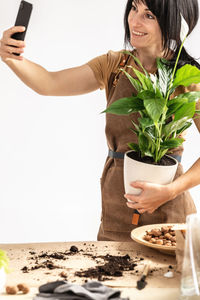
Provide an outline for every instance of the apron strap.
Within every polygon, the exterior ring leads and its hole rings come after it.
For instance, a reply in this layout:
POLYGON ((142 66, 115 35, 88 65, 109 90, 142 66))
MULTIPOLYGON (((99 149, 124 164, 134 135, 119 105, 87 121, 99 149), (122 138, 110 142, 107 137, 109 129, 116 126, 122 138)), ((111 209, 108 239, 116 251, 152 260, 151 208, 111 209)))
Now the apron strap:
POLYGON ((112 81, 112 86, 116 87, 117 84, 119 79, 120 74, 122 73, 121 68, 123 68, 127 65, 130 55, 126 54, 125 53, 122 57, 122 58, 119 64, 117 73, 114 73, 114 75, 112 79, 111 77, 109 81, 113 80, 112 81))
MULTIPOLYGON (((124 159, 124 157, 125 153, 123 152, 116 152, 110 149, 109 148, 108 155, 110 157, 116 159, 124 159)), ((180 163, 181 163, 181 158, 183 158, 179 155, 170 154, 169 156, 173 157, 174 158, 180 163)))
POLYGON ((124 159, 124 157, 125 153, 121 152, 114 152, 113 150, 109 149, 108 154, 109 157, 117 159, 124 159))

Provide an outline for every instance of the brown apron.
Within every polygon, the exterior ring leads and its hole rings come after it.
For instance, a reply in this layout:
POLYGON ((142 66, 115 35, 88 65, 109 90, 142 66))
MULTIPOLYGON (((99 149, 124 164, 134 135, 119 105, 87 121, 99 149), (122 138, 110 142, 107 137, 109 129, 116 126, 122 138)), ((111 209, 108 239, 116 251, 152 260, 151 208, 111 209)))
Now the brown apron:
MULTIPOLYGON (((102 208, 101 223, 97 239, 101 241, 103 240, 120 241, 131 241, 130 233, 136 226, 132 225, 132 221, 133 209, 128 208, 124 196, 123 164, 124 160, 119 158, 115 159, 108 156, 106 160, 101 180, 102 208)), ((140 216, 138 227, 139 226, 151 224, 185 222, 186 215, 196 212, 196 209, 193 201, 188 191, 159 207, 153 214, 145 213, 140 216)), ((128 142, 137 142, 137 138, 131 130, 128 129, 132 127, 131 120, 137 123, 139 113, 135 113, 128 116, 119 116, 111 114, 106 114, 106 133, 108 148, 116 152, 125 152, 130 150, 127 145, 128 142)), ((108 106, 115 101, 123 97, 130 97, 135 91, 127 77, 122 72, 119 75, 116 86, 113 83, 114 78, 116 78, 116 74, 112 73, 109 81, 108 106)), ((183 173, 183 169, 181 164, 179 164, 175 179, 183 173)), ((174 153, 180 155, 182 151, 174 151, 174 153)))

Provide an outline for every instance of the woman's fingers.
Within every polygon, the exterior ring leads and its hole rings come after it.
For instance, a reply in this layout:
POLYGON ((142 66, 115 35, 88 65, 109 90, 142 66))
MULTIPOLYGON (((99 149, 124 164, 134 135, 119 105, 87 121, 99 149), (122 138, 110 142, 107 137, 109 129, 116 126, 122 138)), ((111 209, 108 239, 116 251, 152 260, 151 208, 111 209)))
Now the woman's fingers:
POLYGON ((7 30, 3 32, 3 38, 7 39, 11 37, 14 33, 20 32, 24 32, 25 31, 25 27, 23 26, 14 26, 12 27, 7 30))
POLYGON ((140 203, 135 203, 127 202, 127 206, 130 208, 135 209, 141 214, 148 211, 146 210, 148 209, 146 209, 139 204, 140 203))
POLYGON ((130 208, 135 209, 141 214, 145 213, 146 212, 150 213, 150 214, 154 212, 155 210, 155 208, 150 207, 146 207, 145 209, 144 205, 142 205, 139 203, 135 203, 127 202, 127 206, 130 208))
POLYGON ((141 214, 146 213, 144 212, 148 212, 148 211, 144 209, 140 209, 137 211, 141 214))
POLYGON ((1 56, 3 61, 6 61, 8 59, 13 59, 21 61, 23 60, 23 57, 21 56, 17 56, 13 54, 11 54, 5 53, 5 54, 0 51, 0 56, 1 56))
POLYGON ((131 194, 125 194, 124 197, 129 200, 133 202, 136 202, 140 199, 137 198, 140 196, 131 194))
POLYGON ((134 209, 140 209, 144 208, 140 203, 136 203, 132 202, 134 203, 128 202, 127 201, 127 206, 134 209))
POLYGON ((2 59, 3 60, 7 60, 5 59, 10 58, 18 60, 23 60, 23 57, 14 55, 13 53, 18 53, 20 54, 24 52, 25 51, 21 48, 17 48, 3 45, 5 46, 2 46, 1 44, 0 49, 0 55, 2 59))
POLYGON ((25 27, 21 26, 15 26, 11 28, 5 31, 4 31, 2 39, 0 41, 0 57, 1 55, 2 59, 11 58, 19 60, 22 60, 23 58, 19 56, 14 55, 13 53, 17 53, 20 54, 24 52, 25 43, 22 41, 16 40, 12 38, 12 35, 17 32, 23 32, 25 29, 25 27))
POLYGON ((16 47, 8 46, 4 46, 3 48, 4 52, 11 53, 9 54, 18 53, 20 54, 24 52, 24 50, 25 49, 16 47))
POLYGON ((6 45, 13 46, 21 48, 25 47, 25 42, 23 41, 17 40, 10 38, 9 38, 5 40, 2 39, 3 43, 6 45))

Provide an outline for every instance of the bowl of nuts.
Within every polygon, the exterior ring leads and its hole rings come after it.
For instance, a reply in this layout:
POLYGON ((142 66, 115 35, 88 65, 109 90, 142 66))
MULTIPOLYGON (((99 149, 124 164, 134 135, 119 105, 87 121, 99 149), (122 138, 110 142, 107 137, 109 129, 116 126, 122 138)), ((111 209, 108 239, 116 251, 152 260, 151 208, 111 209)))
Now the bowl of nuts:
POLYGON ((175 230, 179 229, 180 227, 180 229, 186 224, 181 224, 170 223, 166 224, 154 224, 142 226, 132 230, 131 233, 131 238, 135 241, 146 246, 159 250, 161 252, 172 255, 175 255, 176 245, 176 235, 175 230))

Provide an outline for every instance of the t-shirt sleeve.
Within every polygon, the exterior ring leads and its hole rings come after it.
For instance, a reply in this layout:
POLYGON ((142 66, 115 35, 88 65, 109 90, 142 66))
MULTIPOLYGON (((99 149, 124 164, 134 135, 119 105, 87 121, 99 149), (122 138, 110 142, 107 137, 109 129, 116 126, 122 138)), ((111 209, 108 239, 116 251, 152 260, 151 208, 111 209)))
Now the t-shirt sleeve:
POLYGON ((97 57, 93 59, 88 62, 87 63, 94 73, 95 77, 99 83, 100 87, 100 89, 106 89, 106 91, 108 87, 108 83, 111 73, 116 71, 120 63, 122 55, 123 55, 121 51, 116 52, 110 50, 108 53, 97 57))

